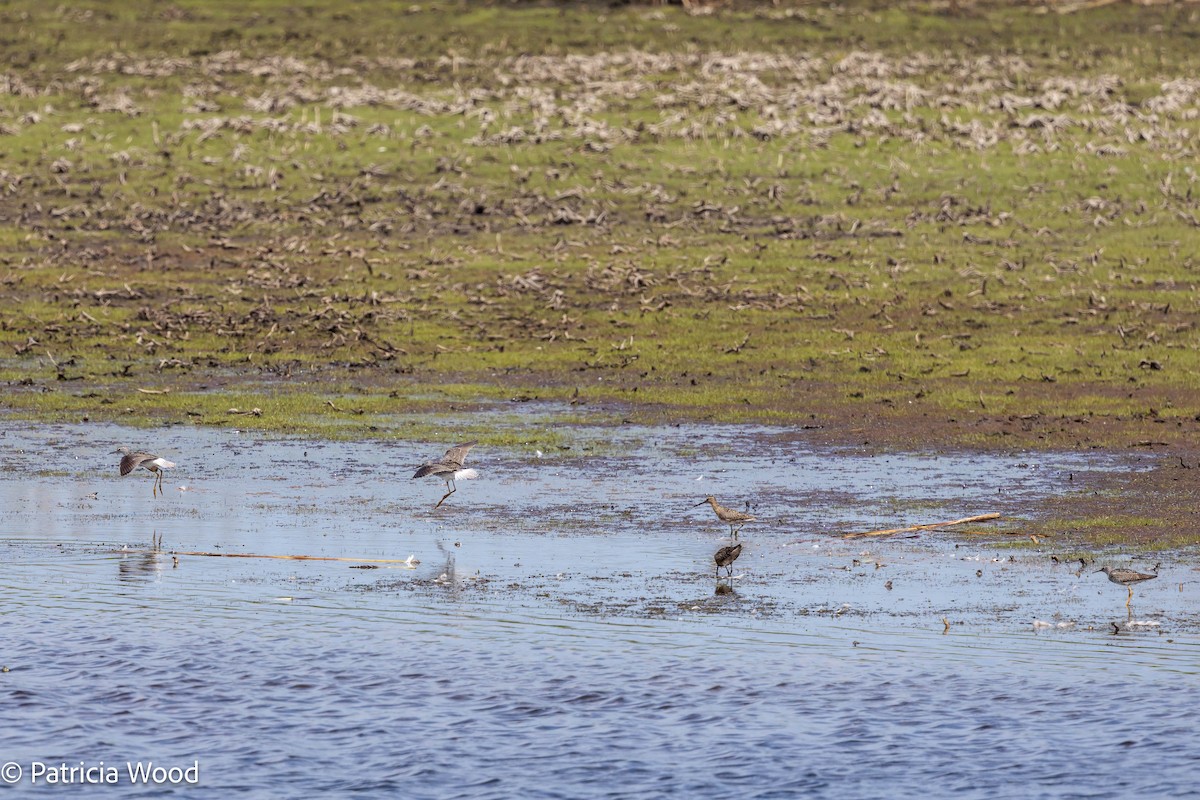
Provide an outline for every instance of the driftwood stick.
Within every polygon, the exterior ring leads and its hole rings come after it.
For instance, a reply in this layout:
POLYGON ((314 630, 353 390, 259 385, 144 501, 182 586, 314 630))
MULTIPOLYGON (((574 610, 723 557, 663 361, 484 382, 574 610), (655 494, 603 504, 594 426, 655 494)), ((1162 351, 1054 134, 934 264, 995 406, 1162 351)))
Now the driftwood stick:
POLYGON ((1080 11, 1088 11, 1092 10, 1119 2, 1121 0, 1086 0, 1085 2, 1067 3, 1060 5, 1050 4, 1053 11, 1060 15, 1071 14, 1080 11))
POLYGON ((161 552, 168 555, 181 556, 211 557, 249 558, 296 560, 333 561, 364 563, 379 563, 416 564, 420 561, 405 559, 371 559, 340 557, 325 557, 305 555, 284 555, 241 553, 225 553, 194 551, 184 551, 128 550, 121 550, 120 553, 139 554, 161 552))
POLYGON ((932 530, 944 527, 962 524, 987 521, 1000 518, 1001 514, 994 512, 945 522, 917 525, 909 527, 877 530, 866 532, 844 534, 842 538, 857 538, 888 535, 892 534, 925 530, 932 530))

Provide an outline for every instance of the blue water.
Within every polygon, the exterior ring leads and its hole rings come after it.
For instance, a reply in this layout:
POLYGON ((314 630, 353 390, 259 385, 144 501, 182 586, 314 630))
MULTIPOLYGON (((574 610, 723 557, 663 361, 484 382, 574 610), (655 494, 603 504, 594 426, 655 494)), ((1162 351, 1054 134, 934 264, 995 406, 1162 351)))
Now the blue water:
MULTIPOLYGON (((829 520, 866 528, 1012 508, 1042 493, 1063 491, 1066 470, 1086 486, 1088 469, 1135 468, 1052 456, 943 458, 822 453, 784 439, 739 453, 679 457, 679 469, 654 471, 654 463, 694 434, 650 431, 630 453, 586 466, 525 453, 472 453, 481 474, 433 512, 441 484, 409 481, 414 464, 440 452, 439 445, 261 441, 234 432, 154 431, 154 442, 180 467, 166 479, 167 497, 151 498, 149 475, 119 480, 107 451, 146 433, 82 425, 6 431, 0 486, 0 687, 0 763, 14 761, 24 774, 8 792, 221 797, 406 796, 420 798, 605 797, 1159 797, 1195 795, 1200 775, 1200 628, 1193 570, 1178 558, 1164 562, 1159 579, 1138 586, 1129 612, 1122 587, 1041 554, 941 536, 886 541, 842 540, 829 520), (756 501, 760 522, 743 530, 748 552, 736 564, 735 595, 715 596, 710 557, 723 531, 706 507, 690 508, 708 492, 756 501), (116 785, 29 785, 31 769, 97 764, 121 767, 116 785), (200 768, 198 785, 131 786, 124 771, 128 761, 200 768), (379 560, 374 570, 351 569, 357 562, 205 557, 190 552, 301 554, 379 560), (23 468, 36 448, 58 454, 46 475, 23 468), (838 489, 838 506, 805 507, 823 485, 838 489)), ((740 430, 708 429, 733 442, 740 430)))

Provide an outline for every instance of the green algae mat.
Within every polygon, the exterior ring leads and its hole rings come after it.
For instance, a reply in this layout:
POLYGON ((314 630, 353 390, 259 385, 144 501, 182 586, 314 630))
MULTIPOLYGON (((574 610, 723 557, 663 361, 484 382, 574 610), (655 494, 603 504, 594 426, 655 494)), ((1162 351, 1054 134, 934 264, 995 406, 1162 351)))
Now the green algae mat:
POLYGON ((1065 8, 1002 5, 733 3, 714 7, 524 3, 310 4, 201 2, 48 4, 16 1, 0 5, 0 382, 9 415, 47 420, 110 419, 136 424, 170 421, 370 437, 388 429, 379 420, 512 399, 561 401, 564 422, 582 405, 620 418, 754 421, 822 427, 831 438, 978 445, 1101 446, 1184 442, 1196 430, 1197 338, 1200 93, 1196 6, 1065 8))

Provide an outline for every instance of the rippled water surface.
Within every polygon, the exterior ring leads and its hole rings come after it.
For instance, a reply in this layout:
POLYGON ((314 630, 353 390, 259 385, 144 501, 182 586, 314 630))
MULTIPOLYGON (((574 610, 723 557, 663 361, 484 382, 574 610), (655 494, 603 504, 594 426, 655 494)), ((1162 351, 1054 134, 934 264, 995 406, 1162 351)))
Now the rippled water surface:
MULTIPOLYGON (((527 449, 471 452, 480 474, 434 511, 441 483, 409 480, 414 468, 450 443, 329 443, 180 428, 141 432, 106 426, 9 426, 0 445, 0 715, 0 760, 22 768, 14 791, 29 792, 34 765, 120 766, 119 782, 69 791, 220 797, 406 796, 411 797, 1077 797, 1186 796, 1199 785, 1200 605, 1188 553, 1163 556, 1159 579, 1139 585, 1127 612, 1125 590, 1075 563, 1055 563, 1052 535, 1033 548, 1005 548, 1002 521, 993 534, 844 540, 842 532, 922 523, 996 511, 1011 519, 1044 494, 1083 491, 1097 471, 1140 469, 1145 465, 1069 455, 882 455, 815 449, 796 433, 760 428, 579 428, 574 448, 538 454, 535 431, 527 449), (699 501, 709 494, 759 517, 743 529, 732 594, 716 594, 711 556, 728 532, 699 501), (118 479, 112 448, 124 443, 157 451, 178 464, 155 500, 148 472, 118 479), (132 787, 125 772, 126 761, 199 767, 199 785, 132 787), (308 555, 329 561, 230 556, 308 555), (603 456, 584 449, 603 440, 603 456)), ((1114 553, 1110 563, 1148 570, 1154 565, 1114 553)), ((44 794, 65 791, 41 778, 44 794)))

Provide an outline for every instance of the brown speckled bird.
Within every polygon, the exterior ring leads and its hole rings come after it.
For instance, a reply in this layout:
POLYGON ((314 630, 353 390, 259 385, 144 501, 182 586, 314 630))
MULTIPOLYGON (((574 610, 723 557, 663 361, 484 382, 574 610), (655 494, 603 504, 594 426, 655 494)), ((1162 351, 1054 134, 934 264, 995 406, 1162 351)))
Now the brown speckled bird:
POLYGON ((737 540, 740 529, 746 522, 757 521, 755 516, 727 508, 719 504, 713 496, 709 496, 696 505, 696 507, 708 503, 721 521, 730 525, 732 539, 737 540))
POLYGON ((717 567, 716 576, 719 579, 721 567, 726 567, 728 576, 732 579, 732 565, 742 553, 743 545, 739 543, 735 545, 722 547, 714 554, 714 561, 717 567))

